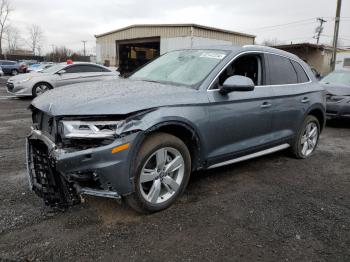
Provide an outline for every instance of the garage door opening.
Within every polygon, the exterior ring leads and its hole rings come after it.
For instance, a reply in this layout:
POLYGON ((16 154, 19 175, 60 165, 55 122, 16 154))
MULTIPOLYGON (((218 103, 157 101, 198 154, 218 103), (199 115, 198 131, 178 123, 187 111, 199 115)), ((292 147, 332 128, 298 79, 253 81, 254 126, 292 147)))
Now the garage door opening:
POLYGON ((143 65, 150 61, 159 56, 160 52, 160 38, 158 37, 156 38, 152 38, 132 40, 121 41, 117 41, 117 50, 119 61, 119 71, 122 76, 127 76, 143 65))

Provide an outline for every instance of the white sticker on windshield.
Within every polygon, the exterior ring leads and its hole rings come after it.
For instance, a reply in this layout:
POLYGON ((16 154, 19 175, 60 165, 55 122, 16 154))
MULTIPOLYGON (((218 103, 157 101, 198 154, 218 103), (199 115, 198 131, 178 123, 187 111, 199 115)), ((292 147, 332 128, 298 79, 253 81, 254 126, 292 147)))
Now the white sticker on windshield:
POLYGON ((199 56, 205 58, 219 59, 220 60, 222 59, 226 56, 225 54, 211 53, 203 53, 199 56))

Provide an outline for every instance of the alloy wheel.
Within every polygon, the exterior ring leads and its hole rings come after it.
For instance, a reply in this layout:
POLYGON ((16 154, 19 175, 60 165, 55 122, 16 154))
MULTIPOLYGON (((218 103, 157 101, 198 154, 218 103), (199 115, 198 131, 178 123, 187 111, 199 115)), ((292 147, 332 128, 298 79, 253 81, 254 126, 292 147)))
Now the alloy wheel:
POLYGON ((316 124, 317 123, 311 122, 309 123, 308 123, 305 129, 302 137, 300 142, 302 146, 301 149, 301 154, 306 157, 307 156, 308 156, 314 151, 316 147, 319 134, 318 128, 316 124))
POLYGON ((37 96, 38 96, 49 90, 49 87, 46 85, 38 85, 35 90, 36 97, 37 96))
POLYGON ((185 166, 183 157, 179 151, 172 147, 163 147, 154 152, 146 161, 141 171, 139 182, 139 184, 143 198, 148 202, 152 204, 160 204, 170 199, 177 193, 184 178, 185 166))

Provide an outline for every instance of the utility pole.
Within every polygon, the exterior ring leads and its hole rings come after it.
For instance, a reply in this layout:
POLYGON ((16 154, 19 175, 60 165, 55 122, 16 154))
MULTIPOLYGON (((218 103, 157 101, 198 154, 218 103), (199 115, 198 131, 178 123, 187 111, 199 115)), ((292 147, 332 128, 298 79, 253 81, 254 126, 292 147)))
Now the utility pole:
POLYGON ((333 51, 331 63, 331 69, 334 70, 335 68, 336 61, 337 47, 339 31, 340 18, 341 8, 342 1, 341 0, 337 0, 337 4, 336 13, 334 30, 333 43, 333 51))
POLYGON ((316 37, 317 41, 317 46, 319 43, 320 36, 323 31, 323 23, 328 22, 322 18, 317 18, 317 19, 320 24, 316 29, 315 31, 317 35, 316 37))
POLYGON ((83 53, 85 57, 86 55, 86 42, 88 41, 82 41, 84 48, 84 53, 83 53))

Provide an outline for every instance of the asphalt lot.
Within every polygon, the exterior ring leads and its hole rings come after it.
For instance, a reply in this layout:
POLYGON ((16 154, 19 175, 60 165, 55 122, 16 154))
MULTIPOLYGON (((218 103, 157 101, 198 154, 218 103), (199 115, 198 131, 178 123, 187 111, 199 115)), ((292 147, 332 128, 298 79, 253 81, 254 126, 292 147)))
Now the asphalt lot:
POLYGON ((30 114, 27 110, 30 100, 8 99, 4 85, 0 84, 0 260, 51 261, 190 261, 350 261, 350 123, 337 122, 327 127, 321 137, 319 148, 313 157, 307 160, 297 160, 289 157, 286 151, 218 169, 194 174, 184 196, 168 210, 148 216, 140 215, 129 209, 120 202, 89 197, 82 205, 76 206, 63 213, 56 213, 44 206, 42 201, 29 190, 25 173, 25 161, 24 138, 29 131, 30 123, 30 114))

